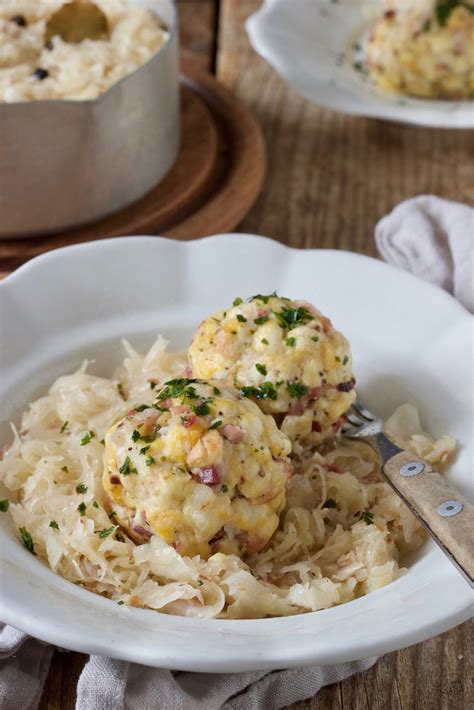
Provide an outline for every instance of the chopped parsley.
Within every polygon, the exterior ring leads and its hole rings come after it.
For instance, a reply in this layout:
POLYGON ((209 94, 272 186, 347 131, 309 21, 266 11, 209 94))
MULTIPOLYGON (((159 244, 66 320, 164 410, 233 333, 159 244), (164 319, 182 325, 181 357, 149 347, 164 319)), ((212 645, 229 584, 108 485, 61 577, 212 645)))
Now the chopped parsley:
POLYGON ((151 447, 151 445, 147 445, 139 450, 139 454, 142 455, 148 454, 147 453, 151 447))
POLYGON ((291 329, 315 319, 314 317, 306 307, 299 307, 297 308, 285 308, 280 312, 276 314, 279 322, 279 325, 284 328, 291 329))
POLYGON ((213 388, 213 393, 216 395, 220 395, 221 393, 221 392, 215 385, 213 388))
POLYGON ((117 383, 117 389, 119 394, 124 400, 126 399, 122 383, 118 382, 120 383, 117 383))
POLYGON ((81 516, 84 516, 86 514, 86 510, 87 508, 85 503, 83 502, 82 502, 78 505, 77 510, 81 516))
POLYGON ((257 399, 267 399, 276 400, 278 397, 278 393, 274 386, 272 382, 264 382, 263 384, 257 387, 251 386, 247 386, 240 388, 240 394, 245 397, 254 397, 257 399))
POLYGON ((19 531, 21 535, 22 541, 26 549, 32 554, 36 556, 36 553, 34 547, 34 543, 30 533, 29 533, 25 527, 19 527, 19 531))
POLYGON ((121 600, 117 602, 118 605, 122 605, 126 603, 122 600, 121 600))
POLYGON ((348 363, 349 359, 349 358, 346 354, 343 359, 342 364, 345 365, 348 363))
POLYGON ((323 505, 323 508, 335 508, 337 507, 337 503, 336 502, 333 498, 330 498, 326 500, 323 505))
POLYGON ((92 504, 94 508, 98 509, 99 507, 99 505, 97 501, 95 499, 92 504))
POLYGON ((335 361, 341 363, 341 358, 339 356, 335 356, 335 361))
POLYGON ((204 583, 203 580, 199 579, 198 578, 197 583, 199 586, 203 586, 204 583))
POLYGON ((155 462, 155 461, 154 457, 150 455, 151 456, 148 456, 145 462, 147 467, 148 467, 154 464, 155 462))
POLYGON ((69 466, 65 465, 60 469, 63 471, 67 473, 69 472, 68 467, 69 466))
POLYGON ((269 320, 269 316, 267 315, 263 315, 265 316, 261 316, 254 319, 254 323, 257 325, 260 325, 265 323, 269 320))
POLYGON ((148 384, 150 384, 150 387, 153 391, 156 388, 157 384, 157 382, 152 381, 148 384))
POLYGON ((257 363, 255 366, 258 372, 264 376, 268 375, 267 374, 267 369, 265 365, 260 363, 257 363))
POLYGON ((287 382, 286 388, 291 397, 298 399, 300 399, 308 392, 308 388, 306 385, 297 382, 293 383, 287 382))
POLYGON ((89 444, 91 440, 95 437, 95 433, 94 432, 90 430, 86 432, 81 440, 80 445, 83 446, 89 444))
POLYGON ((78 493, 80 494, 84 494, 87 492, 88 488, 87 486, 82 483, 80 484, 78 484, 75 489, 77 494, 78 493))
POLYGON ((206 400, 196 405, 192 404, 191 408, 194 414, 198 416, 204 416, 210 413, 209 402, 211 400, 206 400))
POLYGON ((318 337, 320 336, 314 336, 310 338, 315 342, 318 342, 320 338, 318 337))
POLYGON ((103 539, 111 535, 114 531, 116 526, 112 526, 109 528, 105 528, 99 531, 96 531, 99 536, 99 538, 103 539))
POLYGON ((49 527, 53 529, 59 530, 59 526, 57 522, 55 520, 51 520, 49 524, 49 527))
MULTIPOLYGON (((177 379, 168 381, 158 395, 158 401, 165 400, 170 397, 174 398, 181 397, 182 401, 199 399, 199 396, 193 384, 203 382, 196 379, 177 378, 177 379)), ((209 396, 197 404, 191 403, 190 405, 192 412, 198 416, 204 416, 210 413, 209 403, 213 401, 209 396)), ((146 441, 153 441, 155 437, 140 437, 146 441)), ((214 392, 218 389, 215 387, 214 392)))
POLYGON ((294 337, 288 337, 287 339, 286 337, 285 344, 289 347, 294 347, 296 343, 296 338, 294 337))
POLYGON ((270 298, 274 297, 278 297, 276 292, 275 290, 272 294, 266 295, 258 294, 253 296, 248 299, 249 302, 256 300, 262 301, 265 304, 267 304, 270 298))
POLYGON ((243 299, 239 297, 236 297, 233 302, 233 306, 236 307, 242 304, 243 303, 243 299))
POLYGON ((459 6, 463 7, 473 14, 474 14, 474 6, 472 3, 464 2, 461 0, 442 0, 438 2, 436 9, 436 14, 439 25, 443 27, 447 24, 450 16, 454 9, 459 6))
POLYGON ((368 525, 369 525, 373 524, 374 514, 368 511, 365 511, 361 514, 360 519, 362 520, 368 525))
POLYGON ((178 378, 166 382, 164 386, 158 395, 158 400, 160 401, 170 398, 168 397, 175 398, 181 396, 191 398, 193 398, 197 396, 194 388, 191 388, 190 385, 200 382, 196 379, 178 378))
POLYGON ((7 499, 5 499, 0 501, 0 512, 7 512, 8 510, 10 501, 7 499))
POLYGON ((222 484, 224 485, 221 485, 221 491, 225 493, 228 492, 228 486, 226 484, 222 484))
POLYGON ((129 456, 127 456, 119 469, 119 473, 124 476, 127 476, 131 474, 135 474, 137 473, 137 469, 131 466, 131 462, 129 456))
POLYGON ((269 341, 265 338, 264 337, 261 341, 263 344, 268 345, 269 345, 269 341))
POLYGON ((222 420, 216 420, 216 421, 212 423, 212 424, 209 428, 210 430, 214 430, 218 428, 222 425, 222 420))
POLYGON ((152 408, 151 405, 146 404, 142 404, 134 408, 137 413, 140 413, 148 409, 152 408))
POLYGON ((60 433, 62 434, 67 430, 69 422, 67 421, 65 421, 62 425, 60 429, 60 433))
POLYGON ((136 428, 132 433, 131 438, 133 442, 137 442, 141 437, 140 433, 136 428))
POLYGON ((237 313, 236 318, 239 322, 243 323, 247 322, 247 318, 246 318, 242 315, 237 313))

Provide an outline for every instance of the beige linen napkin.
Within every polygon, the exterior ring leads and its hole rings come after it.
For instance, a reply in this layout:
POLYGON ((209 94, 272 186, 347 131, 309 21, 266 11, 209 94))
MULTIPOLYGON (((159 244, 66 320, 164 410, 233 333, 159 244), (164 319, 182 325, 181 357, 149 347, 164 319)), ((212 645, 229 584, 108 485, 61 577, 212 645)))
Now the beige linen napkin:
POLYGON ((420 277, 445 289, 457 298, 470 312, 474 312, 474 209, 466 205, 445 200, 435 196, 423 195, 401 203, 377 224, 375 232, 376 243, 381 256, 388 262, 412 272, 420 277))
POLYGON ((205 674, 167 671, 100 657, 92 656, 83 671, 79 680, 76 710, 277 710, 298 701, 314 696, 323 686, 338 682, 356 673, 362 672, 374 665, 377 659, 373 658, 351 663, 289 670, 254 672, 235 674, 205 674))
MULTIPOLYGON (((313 696, 324 686, 341 681, 354 674, 367 670, 378 661, 376 657, 351 663, 290 670, 253 672, 238 674, 205 674, 164 670, 98 656, 91 656, 83 669, 78 683, 76 710, 221 710, 277 710, 295 702, 313 696)), ((8 626, 0 628, 0 710, 37 710, 54 648, 8 626)))
POLYGON ((38 706, 49 669, 54 647, 43 643, 12 627, 0 624, 0 710, 35 710, 38 706))

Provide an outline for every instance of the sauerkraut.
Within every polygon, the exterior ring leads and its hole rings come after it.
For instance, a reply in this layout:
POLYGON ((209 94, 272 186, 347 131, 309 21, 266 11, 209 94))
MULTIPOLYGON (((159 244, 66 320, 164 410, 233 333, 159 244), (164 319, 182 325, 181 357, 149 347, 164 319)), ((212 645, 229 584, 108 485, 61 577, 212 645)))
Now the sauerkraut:
POLYGON ((107 36, 94 39, 84 39, 80 42, 66 41, 57 33, 48 39, 48 22, 55 13, 63 8, 72 9, 71 3, 63 0, 0 0, 0 103, 12 103, 36 100, 63 99, 84 100, 94 99, 113 85, 145 63, 165 44, 169 36, 156 14, 139 5, 121 0, 94 0, 94 4, 105 16, 108 28, 107 36))
MULTIPOLYGON (((156 388, 168 380, 187 376, 187 355, 168 352, 166 342, 160 335, 149 351, 142 356, 125 341, 126 358, 110 380, 89 374, 87 362, 75 373, 58 378, 47 394, 31 404, 0 462, 0 478, 8 492, 8 503, 2 502, 26 548, 67 580, 121 604, 160 610, 166 613, 197 617, 250 618, 295 614, 327 608, 359 597, 391 582, 404 572, 399 560, 422 545, 425 536, 415 518, 381 478, 377 456, 368 444, 336 438, 323 444, 319 449, 292 456, 294 472, 278 528, 265 548, 244 557, 218 552, 207 558, 185 556, 155 533, 138 545, 120 525, 102 485, 104 469, 104 440, 107 430, 139 403, 152 404, 156 388)), ((397 413, 388 423, 391 434, 399 437, 405 445, 434 463, 446 460, 455 443, 447 436, 437 442, 420 432, 416 412, 411 409, 397 413)))

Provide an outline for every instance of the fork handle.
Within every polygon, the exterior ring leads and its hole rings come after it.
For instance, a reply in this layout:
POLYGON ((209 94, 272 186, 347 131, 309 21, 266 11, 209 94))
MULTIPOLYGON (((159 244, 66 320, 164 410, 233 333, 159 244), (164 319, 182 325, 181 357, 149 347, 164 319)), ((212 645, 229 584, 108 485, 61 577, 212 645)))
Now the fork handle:
POLYGON ((399 449, 384 435, 377 435, 377 443, 383 460, 382 469, 384 476, 452 562, 458 567, 472 587, 474 587, 474 507, 436 471, 427 463, 412 453, 399 449))

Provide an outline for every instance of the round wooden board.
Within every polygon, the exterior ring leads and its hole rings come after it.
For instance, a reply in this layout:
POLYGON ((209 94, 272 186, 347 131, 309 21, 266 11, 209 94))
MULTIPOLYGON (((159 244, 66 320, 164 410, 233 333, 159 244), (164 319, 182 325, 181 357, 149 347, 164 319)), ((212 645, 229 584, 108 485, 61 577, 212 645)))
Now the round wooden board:
POLYGON ((182 143, 178 158, 171 171, 161 183, 138 202, 100 221, 61 233, 17 239, 0 239, 0 271, 9 271, 31 258, 46 251, 71 244, 116 236, 139 234, 158 234, 184 240, 232 230, 244 217, 256 199, 262 187, 266 165, 264 140, 260 129, 252 114, 235 96, 208 74, 197 72, 185 63, 181 79, 182 89, 182 143))

